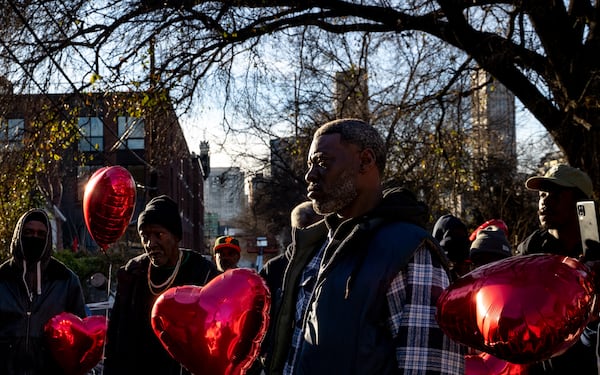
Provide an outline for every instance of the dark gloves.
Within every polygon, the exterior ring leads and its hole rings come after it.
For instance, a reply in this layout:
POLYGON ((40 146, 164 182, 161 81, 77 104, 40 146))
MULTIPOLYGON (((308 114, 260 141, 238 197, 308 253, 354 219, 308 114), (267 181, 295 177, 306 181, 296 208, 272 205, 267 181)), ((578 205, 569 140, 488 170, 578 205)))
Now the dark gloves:
POLYGON ((586 248, 585 255, 580 258, 580 261, 590 268, 594 275, 595 282, 596 288, 596 293, 600 293, 600 242, 589 239, 585 241, 586 248))
POLYGON ((600 242, 589 239, 588 238, 585 242, 585 247, 586 247, 585 251, 584 262, 593 261, 600 261, 600 242))
MULTIPOLYGON (((589 239, 585 241, 586 249, 585 255, 580 259, 585 265, 589 267, 592 272, 593 277, 594 281, 595 293, 600 295, 600 242, 589 239)), ((595 320, 594 318, 592 324, 596 323, 596 325, 592 331, 597 331, 597 324, 600 317, 598 309, 600 308, 599 303, 596 303, 595 320)))

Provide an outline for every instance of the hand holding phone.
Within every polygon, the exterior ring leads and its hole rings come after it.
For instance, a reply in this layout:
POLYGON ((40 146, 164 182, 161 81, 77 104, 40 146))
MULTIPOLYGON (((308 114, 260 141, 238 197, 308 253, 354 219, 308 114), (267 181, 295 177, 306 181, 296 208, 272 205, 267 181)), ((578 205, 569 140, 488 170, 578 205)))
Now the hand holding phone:
POLYGON ((600 238, 597 221, 597 215, 595 206, 595 202, 590 200, 591 201, 581 201, 577 202, 577 213, 579 220, 579 226, 580 232, 583 251, 583 255, 585 256, 588 249, 586 242, 588 240, 592 240, 600 243, 600 238))

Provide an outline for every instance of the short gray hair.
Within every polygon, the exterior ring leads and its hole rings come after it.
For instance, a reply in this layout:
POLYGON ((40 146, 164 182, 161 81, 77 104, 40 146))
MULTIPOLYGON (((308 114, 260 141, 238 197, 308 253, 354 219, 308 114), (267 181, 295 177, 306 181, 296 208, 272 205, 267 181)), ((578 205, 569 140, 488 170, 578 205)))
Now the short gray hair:
POLYGON ((380 173, 383 174, 385 168, 386 158, 386 148, 384 140, 377 130, 363 120, 351 118, 345 118, 331 121, 322 125, 316 131, 313 138, 329 134, 340 134, 340 141, 356 145, 362 150, 369 148, 373 150, 376 164, 380 173))

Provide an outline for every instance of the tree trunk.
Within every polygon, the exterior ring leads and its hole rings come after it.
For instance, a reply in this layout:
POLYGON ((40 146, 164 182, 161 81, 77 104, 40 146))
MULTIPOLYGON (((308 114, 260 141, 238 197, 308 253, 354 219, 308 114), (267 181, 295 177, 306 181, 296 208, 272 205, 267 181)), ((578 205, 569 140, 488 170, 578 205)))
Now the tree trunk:
POLYGON ((560 131, 551 133, 555 141, 564 153, 569 164, 579 168, 586 172, 592 180, 594 188, 594 198, 598 199, 600 196, 600 119, 588 130, 584 126, 577 124, 573 124, 570 126, 563 126, 560 131))

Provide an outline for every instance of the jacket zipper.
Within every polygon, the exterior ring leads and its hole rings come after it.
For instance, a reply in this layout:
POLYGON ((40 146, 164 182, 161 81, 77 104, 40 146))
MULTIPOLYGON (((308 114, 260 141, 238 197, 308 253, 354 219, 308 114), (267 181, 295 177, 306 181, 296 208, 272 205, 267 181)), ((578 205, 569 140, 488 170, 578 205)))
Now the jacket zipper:
POLYGON ((26 349, 29 353, 29 332, 31 328, 31 308, 27 309, 27 329, 25 335, 25 351, 26 349))

